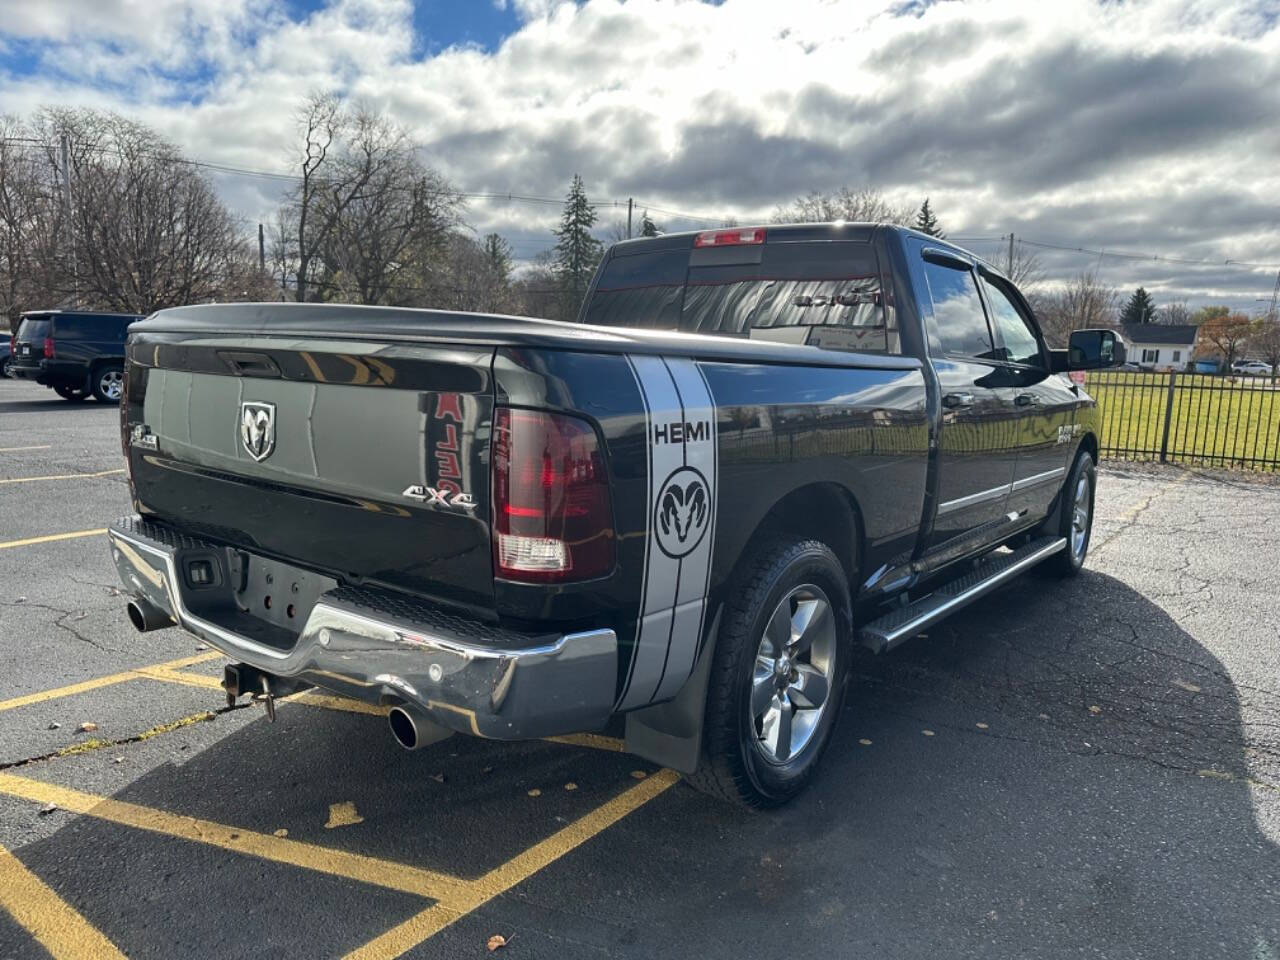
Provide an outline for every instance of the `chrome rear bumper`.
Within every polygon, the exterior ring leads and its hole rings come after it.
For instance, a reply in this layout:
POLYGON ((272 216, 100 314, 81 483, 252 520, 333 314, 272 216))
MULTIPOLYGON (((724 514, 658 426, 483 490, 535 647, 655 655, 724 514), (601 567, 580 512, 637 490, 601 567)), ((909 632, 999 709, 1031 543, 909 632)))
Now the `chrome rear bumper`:
POLYGON ((612 713, 617 673, 617 638, 611 629, 565 634, 526 635, 477 621, 455 617, 410 596, 390 591, 337 586, 320 594, 297 635, 242 610, 231 583, 235 550, 182 534, 175 529, 132 516, 115 521, 108 530, 113 558, 127 590, 170 616, 174 623, 233 659, 273 675, 301 680, 374 704, 409 702, 449 729, 490 738, 519 739, 599 729, 612 713), (193 557, 219 565, 215 584, 196 588, 182 572, 193 557))

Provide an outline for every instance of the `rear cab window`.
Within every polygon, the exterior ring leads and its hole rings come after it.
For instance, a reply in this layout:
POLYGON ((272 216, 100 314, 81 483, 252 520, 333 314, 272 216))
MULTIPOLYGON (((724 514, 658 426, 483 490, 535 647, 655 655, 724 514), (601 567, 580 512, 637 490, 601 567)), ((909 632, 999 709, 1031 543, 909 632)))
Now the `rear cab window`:
POLYGON ((697 249, 687 247, 645 250, 613 256, 606 262, 584 314, 585 323, 607 326, 638 327, 815 345, 828 349, 863 352, 901 353, 901 346, 892 309, 886 309, 874 246, 866 241, 781 241, 760 244, 697 249))

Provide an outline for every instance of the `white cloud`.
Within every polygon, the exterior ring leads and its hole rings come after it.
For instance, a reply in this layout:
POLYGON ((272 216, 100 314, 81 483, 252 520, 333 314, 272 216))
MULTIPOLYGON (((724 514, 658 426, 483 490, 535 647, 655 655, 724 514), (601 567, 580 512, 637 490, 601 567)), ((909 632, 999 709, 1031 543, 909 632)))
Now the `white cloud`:
MULTIPOLYGON (((507 0, 524 26, 491 52, 455 47, 425 58, 416 52, 409 0, 340 0, 301 19, 290 19, 282 0, 88 0, 57 4, 0 3, 0 44, 43 50, 49 69, 7 77, 0 58, 0 111, 27 112, 43 102, 114 106, 157 126, 201 159, 278 170, 286 160, 292 110, 310 89, 335 89, 383 106, 416 131, 429 159, 465 189, 559 197, 573 172, 582 172, 593 195, 721 216, 754 217, 807 189, 870 184, 907 203, 929 196, 952 236, 993 236, 1010 231, 1067 245, 1160 252, 1176 256, 1280 262, 1280 169, 1280 32, 1274 5, 1266 0, 1153 0, 1142 4, 1065 0, 1046 5, 1004 0, 925 4, 891 0, 626 0, 507 0)), ((1241 305, 1269 292, 1273 276, 1106 261, 1108 277, 1128 286, 1144 281, 1171 296, 1232 297, 1241 305)), ((546 207, 475 203, 471 220, 525 237, 525 253, 553 219, 546 207)), ((220 180, 232 202, 258 217, 271 202, 269 182, 220 180)), ((1085 256, 1046 253, 1056 270, 1093 265, 1085 256)), ((696 225, 666 217, 672 227, 696 225)))

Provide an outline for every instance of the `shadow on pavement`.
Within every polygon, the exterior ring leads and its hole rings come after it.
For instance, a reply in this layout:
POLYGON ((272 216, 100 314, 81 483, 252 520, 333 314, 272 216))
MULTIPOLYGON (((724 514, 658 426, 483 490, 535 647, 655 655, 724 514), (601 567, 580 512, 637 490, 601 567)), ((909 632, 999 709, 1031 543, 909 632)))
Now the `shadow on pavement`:
MULTIPOLYGON (((1024 579, 886 657, 861 661, 839 732, 809 793, 784 810, 746 815, 679 786, 411 952, 416 957, 479 955, 489 934, 514 935, 520 956, 876 957, 1280 957, 1280 851, 1258 830, 1247 776, 1276 782, 1274 725, 1246 746, 1238 693, 1222 666, 1159 608, 1115 578, 1088 572, 1067 584, 1024 579)), ((472 876, 493 867, 628 787, 631 770, 651 768, 632 757, 548 743, 500 744, 457 738, 408 755, 393 746, 380 719, 289 705, 274 728, 258 722, 180 763, 162 764, 120 793, 123 799, 253 829, 472 876), (353 801, 364 823, 326 831, 328 806, 353 801)), ((132 956, 328 954, 348 949, 420 907, 421 901, 248 858, 81 818, 48 839, 21 849, 22 859, 132 956)), ((1280 716, 1277 694, 1249 689, 1251 715, 1280 716)))

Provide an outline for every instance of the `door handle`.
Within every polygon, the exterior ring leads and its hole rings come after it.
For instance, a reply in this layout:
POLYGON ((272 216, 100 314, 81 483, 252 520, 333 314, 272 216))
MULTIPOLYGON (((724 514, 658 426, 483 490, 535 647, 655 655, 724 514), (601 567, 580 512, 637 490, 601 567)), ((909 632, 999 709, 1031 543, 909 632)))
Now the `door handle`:
POLYGON ((1016 395, 1015 400, 1016 404, 1020 406, 1030 406, 1039 404, 1039 396, 1029 393, 1016 395))
POLYGON ((975 401, 972 393, 961 392, 945 394, 942 398, 942 402, 945 407, 953 409, 963 407, 973 406, 975 401))

